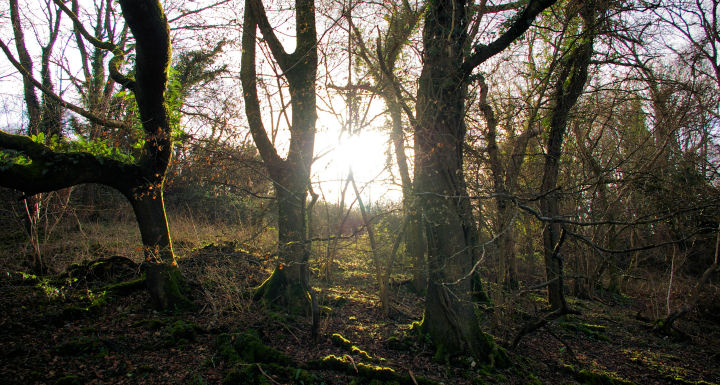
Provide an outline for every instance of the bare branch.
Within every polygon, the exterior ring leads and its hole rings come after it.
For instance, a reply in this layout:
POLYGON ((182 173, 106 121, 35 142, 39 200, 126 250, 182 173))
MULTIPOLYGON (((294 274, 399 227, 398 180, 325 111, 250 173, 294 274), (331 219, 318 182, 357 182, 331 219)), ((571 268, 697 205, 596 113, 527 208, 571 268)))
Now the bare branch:
POLYGON ((23 67, 14 57, 5 43, 0 40, 0 49, 2 49, 8 59, 19 72, 37 88, 43 92, 47 96, 54 100, 66 108, 86 118, 94 123, 113 128, 125 128, 129 126, 128 123, 112 119, 103 118, 66 101, 52 91, 45 87, 30 74, 28 70, 23 67))

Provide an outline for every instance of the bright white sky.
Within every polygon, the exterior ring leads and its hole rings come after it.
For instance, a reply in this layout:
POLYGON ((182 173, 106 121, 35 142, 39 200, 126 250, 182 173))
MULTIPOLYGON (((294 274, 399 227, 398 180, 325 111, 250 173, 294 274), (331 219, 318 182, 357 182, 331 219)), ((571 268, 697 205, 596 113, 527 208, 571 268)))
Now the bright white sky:
MULTIPOLYGON (((317 159, 312 167, 312 179, 315 192, 327 201, 334 202, 339 202, 342 189, 350 169, 352 170, 359 189, 363 190, 361 194, 364 202, 393 201, 399 201, 402 197, 401 187, 391 182, 392 176, 386 165, 389 145, 388 131, 366 129, 359 134, 351 136, 345 135, 338 141, 338 134, 336 130, 327 128, 326 122, 334 118, 326 118, 318 121, 318 131, 316 135, 315 155, 317 159)), ((346 201, 356 199, 350 187, 347 193, 346 201)), ((391 153, 392 159, 391 167, 396 170, 394 154, 391 153)))

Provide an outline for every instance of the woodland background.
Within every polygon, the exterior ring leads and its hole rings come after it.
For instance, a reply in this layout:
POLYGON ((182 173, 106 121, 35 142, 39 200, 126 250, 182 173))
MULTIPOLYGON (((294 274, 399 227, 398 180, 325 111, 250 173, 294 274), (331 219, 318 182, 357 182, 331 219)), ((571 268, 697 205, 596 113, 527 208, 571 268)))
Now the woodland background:
POLYGON ((701 384, 718 382, 720 203, 719 176, 720 2, 714 1, 597 1, 327 1, 28 1, 9 0, 0 7, 2 130, 0 134, 0 278, 2 374, 12 383, 453 383, 701 384), (313 143, 319 130, 342 138, 384 137, 384 169, 376 178, 358 177, 371 159, 348 160, 349 170, 336 170, 313 143), (365 191, 396 191, 378 200, 365 191))

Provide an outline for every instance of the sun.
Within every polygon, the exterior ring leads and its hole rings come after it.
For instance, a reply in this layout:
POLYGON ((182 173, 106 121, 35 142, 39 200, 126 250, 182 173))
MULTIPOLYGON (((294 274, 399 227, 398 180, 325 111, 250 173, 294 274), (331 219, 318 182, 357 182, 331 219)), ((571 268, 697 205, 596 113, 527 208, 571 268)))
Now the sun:
MULTIPOLYGON (((338 140, 338 133, 327 130, 319 131, 316 136, 315 154, 317 158, 312 168, 313 180, 316 184, 317 193, 321 193, 327 201, 339 201, 342 188, 351 169, 359 188, 363 190, 363 200, 372 201, 382 200, 393 201, 398 199, 399 188, 390 182, 392 165, 387 165, 389 141, 388 131, 367 129, 353 135, 343 134, 338 140)), ((347 197, 353 197, 351 190, 347 197)))

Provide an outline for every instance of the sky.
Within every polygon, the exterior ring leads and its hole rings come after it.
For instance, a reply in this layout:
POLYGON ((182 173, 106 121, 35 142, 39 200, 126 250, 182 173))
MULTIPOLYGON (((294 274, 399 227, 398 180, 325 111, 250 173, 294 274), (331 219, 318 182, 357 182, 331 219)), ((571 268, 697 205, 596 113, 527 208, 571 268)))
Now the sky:
MULTIPOLYGON (((393 178, 387 166, 389 144, 388 131, 378 129, 383 122, 372 122, 363 128, 360 133, 351 136, 346 133, 341 135, 339 127, 343 127, 344 100, 341 96, 327 92, 322 96, 333 105, 342 106, 335 114, 324 111, 318 111, 317 133, 312 178, 314 190, 328 201, 339 201, 343 183, 351 169, 366 202, 387 201, 398 201, 401 197, 400 186, 387 182, 393 178)), ((17 131, 25 120, 20 76, 4 57, 0 57, 0 129, 7 131, 17 131)), ((324 83, 347 82, 346 75, 341 73, 347 67, 335 65, 347 59, 346 50, 332 57, 325 57, 324 83), (340 73, 329 74, 335 69, 340 73)), ((269 13, 274 22, 281 18, 284 24, 278 31, 289 53, 294 47, 292 19, 281 13, 270 10, 269 13)), ((37 0, 26 3, 20 2, 22 13, 30 19, 25 19, 23 25, 26 30, 31 27, 30 18, 35 21, 44 18, 42 10, 45 4, 37 0)), ((13 36, 9 28, 9 16, 6 3, 0 8, 0 37, 14 50, 13 36)), ((33 32, 26 32, 26 43, 33 56, 39 56, 39 42, 44 43, 46 36, 39 22, 40 29, 33 32)), ((52 75, 56 81, 61 80, 59 85, 66 93, 64 98, 71 101, 77 98, 70 84, 66 79, 68 75, 59 70, 52 75)), ((61 57, 67 68, 77 67, 75 76, 79 76, 79 65, 73 65, 73 55, 78 55, 74 49, 64 49, 61 57)), ((67 19, 62 25, 65 34, 56 45, 74 44, 67 19)), ((339 31, 333 21, 327 18, 318 21, 320 29, 339 31)), ((187 31, 180 30, 175 33, 180 45, 188 44, 187 31)), ((381 103, 377 103, 371 107, 376 114, 381 114, 381 103)), ((92 1, 80 1, 81 6, 92 8, 92 1)), ((354 199, 354 194, 349 190, 347 199, 354 199)), ((334 37, 319 31, 325 39, 334 37)), ((192 8, 192 4, 186 3, 187 8, 192 8)), ((318 99, 318 106, 324 103, 318 99)), ((277 140, 282 141, 281 133, 277 140)), ((264 65, 259 61, 258 66, 264 65)))

